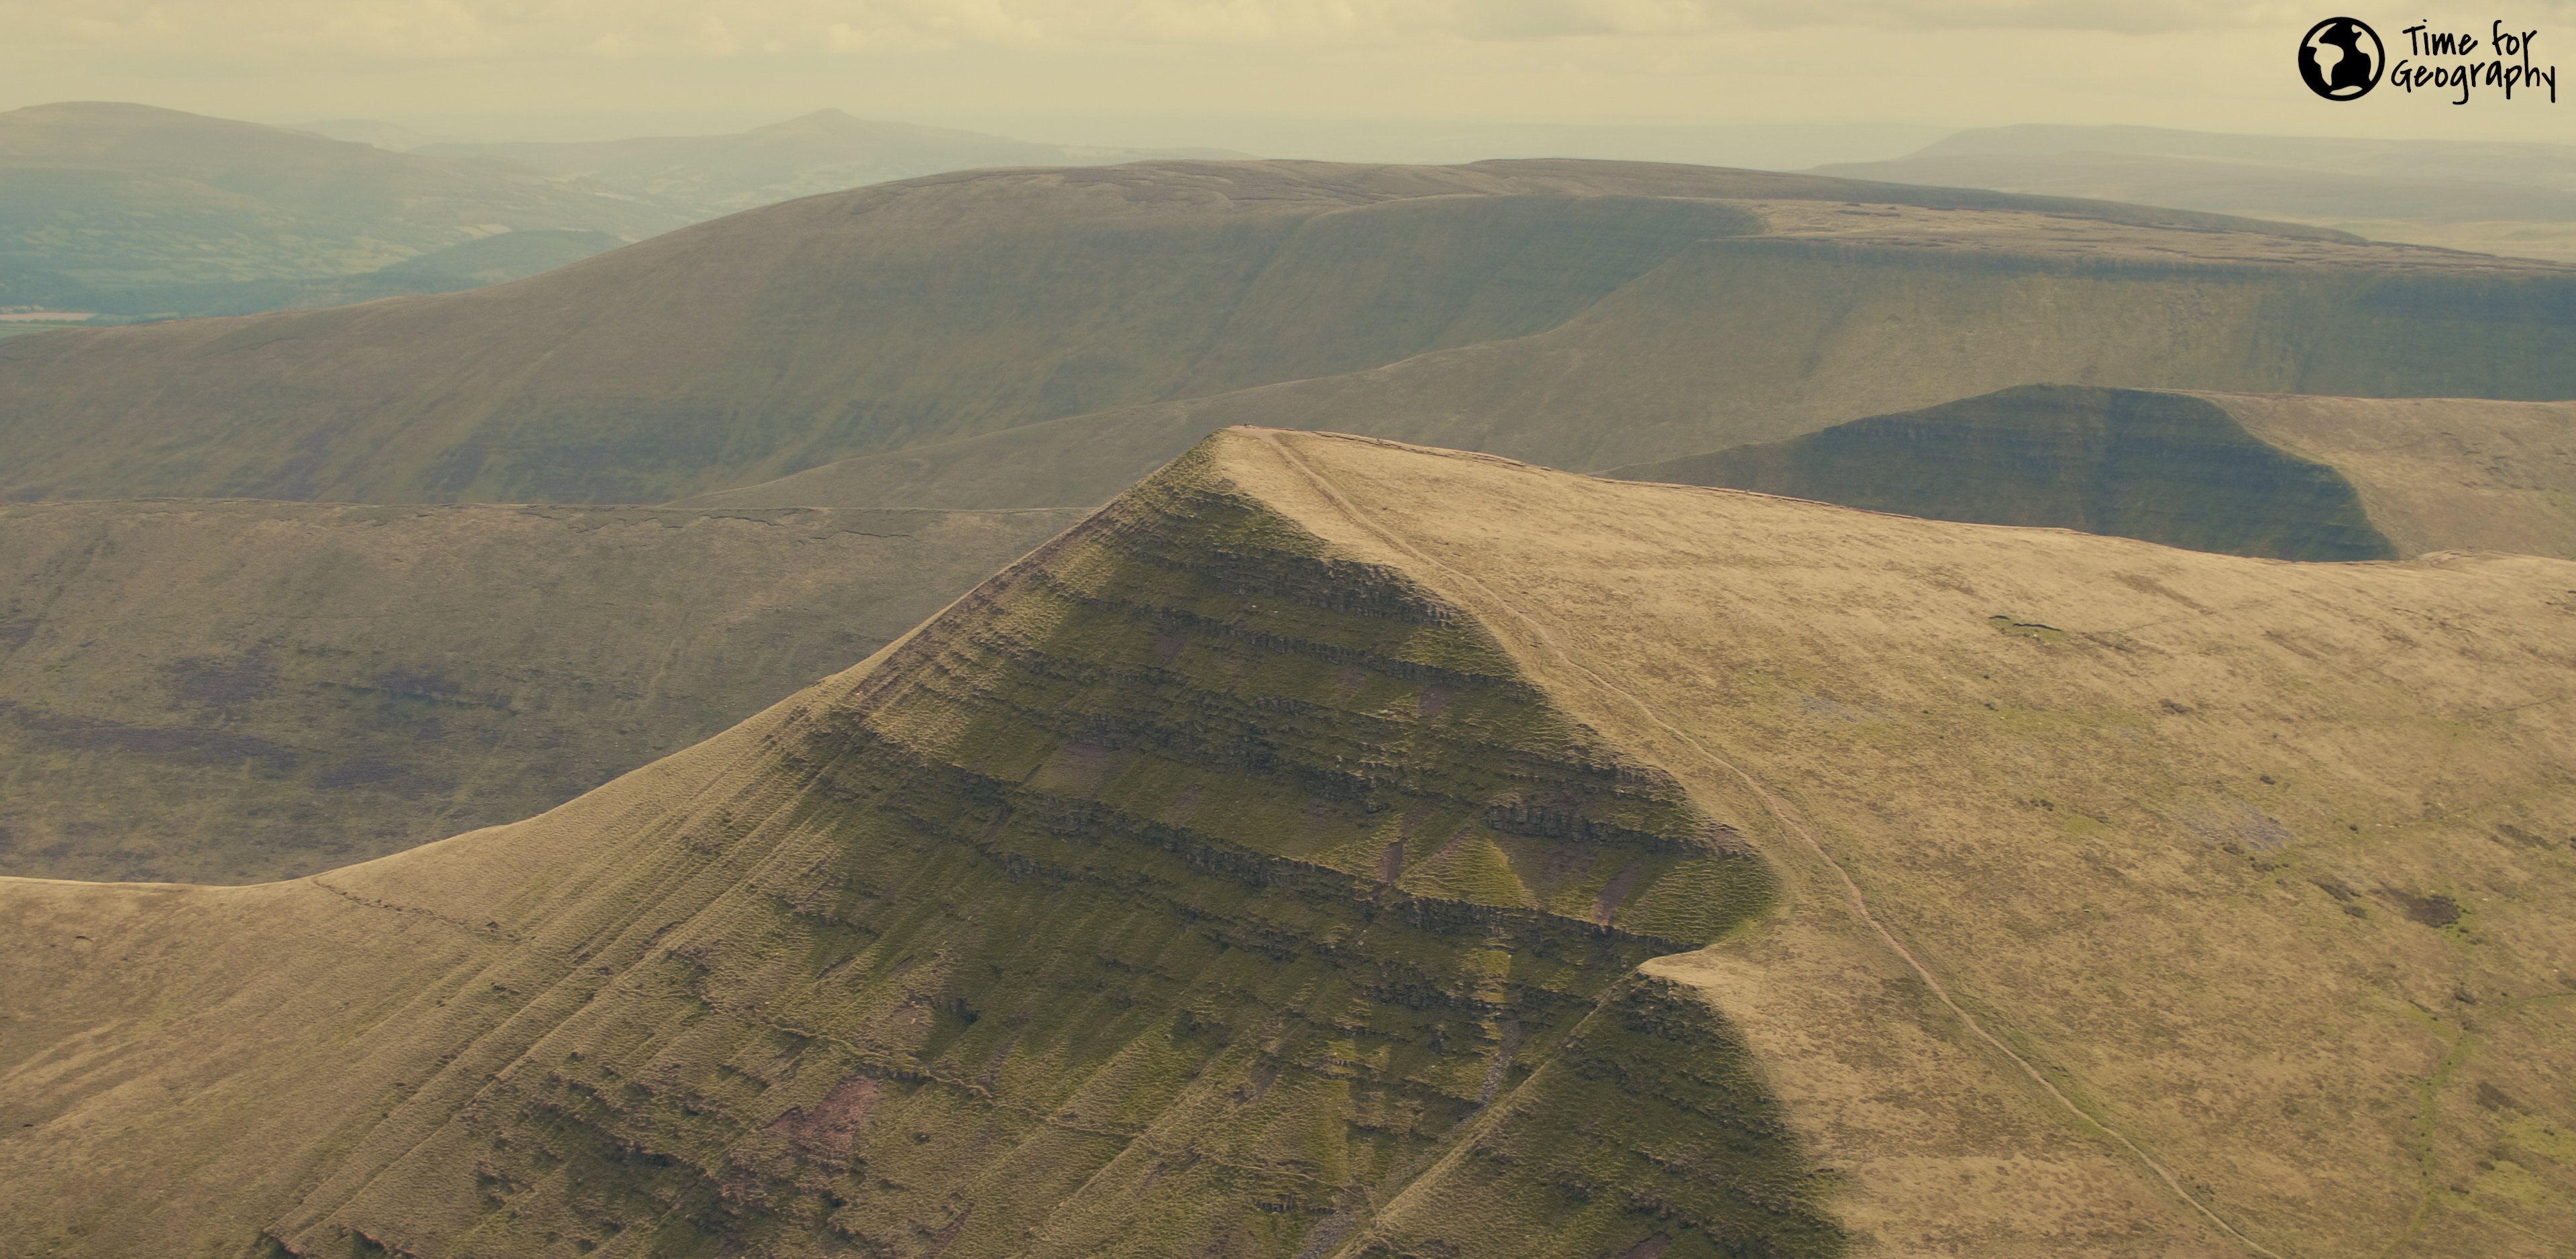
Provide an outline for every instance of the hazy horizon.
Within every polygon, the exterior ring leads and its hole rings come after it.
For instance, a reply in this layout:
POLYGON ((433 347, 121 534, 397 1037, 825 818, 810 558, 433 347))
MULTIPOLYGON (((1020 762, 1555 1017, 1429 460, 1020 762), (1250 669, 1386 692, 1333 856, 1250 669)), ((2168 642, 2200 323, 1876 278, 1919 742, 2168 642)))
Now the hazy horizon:
MULTIPOLYGON (((1219 147, 1280 156, 1432 161, 1588 146, 1606 155, 1784 165, 1894 157, 1957 129, 2035 122, 2155 126, 2229 133, 2566 143, 2569 117, 2545 99, 2480 97, 2464 107, 2391 89, 2345 104, 2312 97, 2292 68, 2300 33, 2325 12, 2304 6, 2185 3, 2149 7, 2043 0, 1951 4, 1866 0, 1807 5, 1656 0, 1316 3, 1295 0, 1107 5, 1028 0, 928 3, 647 4, 608 11, 572 4, 506 7, 486 0, 386 0, 356 6, 275 0, 176 10, 125 0, 79 10, 0 0, 1 109, 66 100, 118 100, 278 124, 368 118, 459 141, 569 140, 736 131, 819 109, 1066 144, 1117 147, 1219 147)), ((2404 56, 2400 28, 2419 22, 2484 33, 2492 22, 2541 30, 2534 59, 2553 64, 2576 4, 2549 0, 2494 10, 2360 12, 2404 56)))

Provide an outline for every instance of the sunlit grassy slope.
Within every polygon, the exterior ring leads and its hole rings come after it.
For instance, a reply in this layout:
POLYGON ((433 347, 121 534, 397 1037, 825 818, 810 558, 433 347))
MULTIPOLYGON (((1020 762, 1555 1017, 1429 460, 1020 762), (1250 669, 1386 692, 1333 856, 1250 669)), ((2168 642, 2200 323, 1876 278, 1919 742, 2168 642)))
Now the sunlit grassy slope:
POLYGON ((1912 520, 1727 491, 1611 482, 1356 439, 1242 430, 1225 434, 892 647, 725 734, 542 816, 293 883, 214 889, 0 881, 10 992, 0 1033, 0 1228, 40 1253, 823 1254, 1715 1255, 1720 1254, 2549 1254, 2576 1224, 2570 1061, 2576 758, 2576 564, 2500 556, 2316 566, 2183 552, 2123 539, 1912 520))
POLYGON ((1617 469, 1620 478, 1748 489, 1937 519, 2069 528, 2224 553, 2306 560, 2371 559, 2443 549, 2484 548, 2576 559, 2576 404, 2449 399, 2383 399, 2182 393, 2034 384, 1917 411, 1853 421, 1803 436, 1617 469))
POLYGON ((302 875, 534 813, 715 732, 881 645, 1074 520, 1070 513, 736 512, 481 506, 396 507, 204 501, 0 505, 0 872, 44 877, 246 882, 302 875))
MULTIPOLYGON (((2041 380, 2175 388, 2537 398, 2576 396, 2576 270, 2343 239, 2310 229, 2099 203, 1622 162, 1509 162, 1438 168, 1160 161, 1108 168, 975 172, 913 180, 758 209, 492 289, 333 310, 7 339, 0 355, 0 495, 27 499, 176 494, 372 500, 663 501, 771 480, 837 461, 991 438, 1053 420, 1034 473, 999 505, 1093 506, 1225 422, 1347 427, 1590 469, 1671 457, 2041 380)), ((939 487, 898 484, 864 506, 926 505, 939 487)))

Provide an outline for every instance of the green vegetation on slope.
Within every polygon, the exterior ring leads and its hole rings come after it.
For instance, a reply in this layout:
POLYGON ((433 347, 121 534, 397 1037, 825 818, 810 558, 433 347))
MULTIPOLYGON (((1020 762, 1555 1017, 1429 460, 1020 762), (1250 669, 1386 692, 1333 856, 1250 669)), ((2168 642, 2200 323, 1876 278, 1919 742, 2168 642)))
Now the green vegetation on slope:
POLYGON ((1782 1221, 1783 1208, 1816 1198, 1809 1168, 1782 1156, 1795 1140, 1740 1043, 1700 995, 1663 979, 1633 978, 1607 996, 1531 1079, 1487 1115, 1348 1252, 1363 1259, 1504 1254, 1520 1259, 1581 1259, 1633 1255, 1694 1259, 1836 1250, 1837 1239, 1822 1219, 1782 1221), (1655 1232, 1636 1238, 1639 1217, 1652 1220, 1655 1232))
POLYGON ((727 727, 789 690, 863 657, 1073 521, 1069 513, 708 512, 534 507, 412 507, 163 501, 0 506, 0 873, 60 878, 242 882, 302 875, 533 814, 727 727))
POLYGON ((1618 985, 1646 957, 1710 940, 1767 904, 1770 876, 1655 770, 1621 761, 1529 687, 1483 631, 1400 576, 1337 556, 1191 459, 931 626, 835 703, 769 740, 789 802, 690 843, 764 848, 745 877, 535 1043, 426 1140, 377 1166, 339 1170, 351 1196, 309 1198, 274 1235, 293 1254, 337 1253, 357 1236, 408 1254, 524 1255, 564 1246, 621 1254, 886 1252, 997 1255, 1323 1254, 1438 1158, 1490 1102, 1504 1121, 1479 1127, 1478 1183, 1496 1176, 1515 1125, 1580 1105, 1602 1125, 1575 1183, 1544 1167, 1502 1176, 1600 1199, 1581 1213, 1531 1206, 1489 1224, 1476 1254, 1590 1253, 1683 1234, 1688 1254, 1832 1250, 1794 1143, 1700 1012, 1694 1022, 1618 985), (1661 1202, 1671 1114, 1700 1114, 1731 1135, 1680 1202, 1661 1202), (1679 1054, 1701 1059, 1697 1071, 1643 1070, 1679 1054), (1578 1055, 1550 1075, 1570 1035, 1578 1055))
POLYGON ((1909 413, 1853 421, 1804 436, 1616 470, 1617 477, 1754 490, 1942 520, 2069 528, 2221 553, 2301 560, 2393 559, 2395 548, 2371 523, 2352 485, 2335 470, 2266 444, 2211 401, 2181 394, 2033 384, 1909 413))

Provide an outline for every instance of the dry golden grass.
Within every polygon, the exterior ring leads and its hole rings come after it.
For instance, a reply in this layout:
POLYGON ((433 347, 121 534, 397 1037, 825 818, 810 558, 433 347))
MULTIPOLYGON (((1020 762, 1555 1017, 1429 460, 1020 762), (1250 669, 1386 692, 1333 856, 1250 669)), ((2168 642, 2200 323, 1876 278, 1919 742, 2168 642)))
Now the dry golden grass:
POLYGON ((2576 558, 2576 402, 2511 402, 2458 398, 2355 398, 2278 395, 2204 394, 2259 437, 2334 467, 2354 484, 2374 524, 2407 555, 2440 549, 2481 549, 2576 558))
POLYGON ((1572 708, 1670 769, 1751 834, 1797 887, 1789 910, 1739 939, 1655 967, 1698 983, 1751 1040, 1795 1112, 1849 1179, 1848 1221, 1879 1254, 2231 1250, 2201 1208, 2273 1254, 2550 1254, 2576 1229, 2576 1068, 2576 935, 2560 911, 2575 890, 2576 564, 2499 555, 2452 555, 2394 564, 2306 565, 2205 555, 2069 533, 1930 523, 1718 490, 1616 485, 1480 458, 1315 435, 1229 436, 1246 480, 1333 542, 1385 558, 1484 616, 1572 708))
MULTIPOLYGON (((1647 967, 1696 987, 1728 1022, 1836 1186, 1829 1201, 1860 1254, 2547 1255, 2576 1233, 2576 932, 2562 912, 2575 888, 2576 563, 2490 554, 2330 566, 2238 559, 2054 531, 1933 523, 1726 491, 1600 481, 1482 457, 1327 435, 1231 430, 1210 445, 1216 472, 1347 557, 1382 563, 1477 616, 1553 700, 1631 755, 1667 769, 1784 875, 1786 903, 1728 940, 1647 967)), ((796 800, 807 784, 763 769, 771 740, 877 679, 897 647, 721 736, 543 816, 292 884, 211 890, 0 882, 0 937, 11 960, 0 1037, 0 1218, 36 1253, 219 1253, 292 1201, 335 1203, 469 1106, 500 1045, 536 1044, 596 990, 658 938, 742 877, 704 838, 796 800)))

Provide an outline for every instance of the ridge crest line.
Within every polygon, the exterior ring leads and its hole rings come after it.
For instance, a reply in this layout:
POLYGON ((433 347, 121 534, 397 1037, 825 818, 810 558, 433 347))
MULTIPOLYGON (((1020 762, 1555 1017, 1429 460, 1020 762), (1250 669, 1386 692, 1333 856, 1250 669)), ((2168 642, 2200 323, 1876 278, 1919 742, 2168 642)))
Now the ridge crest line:
POLYGON ((2014 1064, 2048 1096, 2084 1123, 2112 1137, 2170 1190, 2229 1237, 2263 1259, 2283 1257, 2253 1240, 2183 1186, 2178 1177, 2129 1136, 2087 1111, 2055 1086, 2037 1067, 2006 1044, 1953 999, 1948 990, 1872 911, 1856 882, 1784 803, 1749 773, 1709 751, 1702 743, 1663 718, 1650 704, 1575 658, 1545 625, 1473 576, 1422 552, 1364 516, 1325 476, 1270 429, 1250 433, 1274 450, 1348 520, 1393 549, 1452 576, 1504 609, 1546 650, 1607 693, 1619 697, 1704 760, 1743 782, 1763 803, 1765 808, 1837 876, 1852 911, 1927 985, 1942 1005, 1995 1051, 2014 1064))

